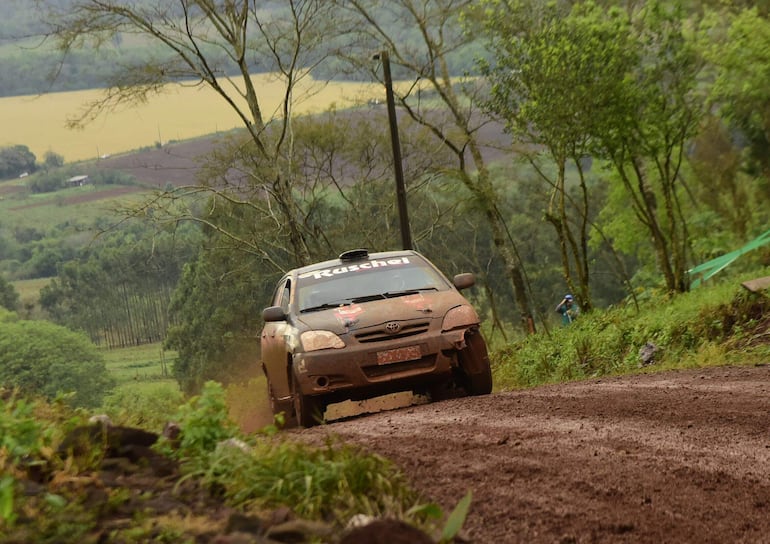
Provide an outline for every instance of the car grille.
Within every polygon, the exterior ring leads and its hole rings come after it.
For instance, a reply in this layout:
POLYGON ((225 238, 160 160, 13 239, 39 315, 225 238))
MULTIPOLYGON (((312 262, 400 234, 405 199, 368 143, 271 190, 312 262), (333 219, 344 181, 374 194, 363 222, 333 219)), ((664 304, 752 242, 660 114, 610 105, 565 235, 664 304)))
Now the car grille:
POLYGON ((375 329, 370 329, 354 335, 359 343, 369 343, 383 341, 388 341, 417 335, 429 331, 430 321, 422 321, 411 323, 402 323, 399 331, 395 333, 391 333, 386 330, 384 325, 375 329))

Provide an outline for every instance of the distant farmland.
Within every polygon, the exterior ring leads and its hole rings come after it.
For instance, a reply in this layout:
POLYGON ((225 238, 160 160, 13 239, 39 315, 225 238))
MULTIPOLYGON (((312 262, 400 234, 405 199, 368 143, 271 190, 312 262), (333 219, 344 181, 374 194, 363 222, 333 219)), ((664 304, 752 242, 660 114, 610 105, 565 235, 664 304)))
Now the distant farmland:
MULTIPOLYGON (((243 124, 221 97, 209 88, 178 85, 168 85, 168 92, 141 105, 108 114, 93 121, 83 130, 66 129, 66 121, 79 113, 88 102, 99 99, 101 91, 95 90, 48 94, 38 96, 0 98, 0 116, 3 128, 0 146, 26 145, 41 161, 47 151, 53 151, 63 156, 68 163, 150 147, 173 140, 183 140, 227 131, 243 124)), ((295 94, 299 99, 294 108, 295 113, 309 113, 321 111, 334 104, 341 108, 365 102, 371 98, 384 96, 384 87, 376 83, 335 82, 327 85, 309 79, 295 94)), ((263 111, 268 115, 278 110, 283 93, 283 84, 270 75, 254 76, 263 111)))

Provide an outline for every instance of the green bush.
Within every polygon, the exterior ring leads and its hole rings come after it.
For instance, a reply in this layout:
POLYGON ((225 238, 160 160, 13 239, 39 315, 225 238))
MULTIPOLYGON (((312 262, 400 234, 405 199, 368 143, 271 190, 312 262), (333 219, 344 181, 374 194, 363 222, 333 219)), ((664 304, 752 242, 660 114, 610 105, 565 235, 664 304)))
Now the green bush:
POLYGON ((216 449, 217 443, 233 437, 238 437, 240 433, 236 424, 230 419, 227 408, 225 391, 219 382, 209 381, 204 384, 201 395, 192 397, 188 402, 180 407, 174 419, 180 426, 182 430, 177 448, 173 451, 173 455, 179 458, 195 464, 216 449))
POLYGON ((46 321, 29 321, 6 317, 0 330, 0 386, 17 388, 25 395, 39 395, 52 400, 61 394, 73 393, 67 400, 74 406, 87 407, 100 406, 105 394, 113 385, 101 355, 86 336, 46 321))
POLYGON ((47 193, 57 191, 65 187, 65 181, 67 178, 67 172, 58 171, 39 173, 34 177, 28 181, 27 186, 32 193, 47 193))
POLYGON ((113 170, 96 170, 89 175, 90 182, 96 185, 138 185, 135 176, 121 171, 113 170))
MULTIPOLYGON (((37 455, 45 443, 43 425, 34 417, 34 404, 23 398, 18 398, 17 392, 6 391, 0 391, 2 395, 0 402, 0 459, 7 464, 16 463, 25 458, 37 455)), ((9 469, 7 465, 3 467, 3 472, 9 469)))

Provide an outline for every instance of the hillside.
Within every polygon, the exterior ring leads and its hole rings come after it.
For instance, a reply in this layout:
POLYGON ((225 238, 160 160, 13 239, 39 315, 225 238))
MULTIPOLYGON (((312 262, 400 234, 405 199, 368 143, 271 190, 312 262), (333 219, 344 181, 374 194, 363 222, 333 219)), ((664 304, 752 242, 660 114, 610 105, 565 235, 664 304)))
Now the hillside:
MULTIPOLYGON (((160 147, 142 149, 102 158, 96 164, 97 168, 122 171, 134 176, 139 183, 163 189, 167 183, 176 186, 196 183, 196 174, 201 164, 211 152, 217 144, 222 142, 224 137, 221 133, 207 136, 173 142, 160 147)), ((504 133, 503 127, 500 123, 490 122, 479 128, 478 134, 486 160, 490 162, 512 159, 510 148, 510 137, 504 133)), ((384 108, 364 108, 350 108, 347 114, 353 116, 365 116, 378 115, 382 120, 384 129, 387 125, 384 108)))
POLYGON ((171 143, 162 147, 150 148, 120 154, 101 159, 96 164, 97 169, 114 170, 120 170, 133 176, 140 184, 162 189, 168 184, 177 186, 195 183, 196 174, 202 160, 211 152, 221 138, 218 134, 204 137, 171 143))

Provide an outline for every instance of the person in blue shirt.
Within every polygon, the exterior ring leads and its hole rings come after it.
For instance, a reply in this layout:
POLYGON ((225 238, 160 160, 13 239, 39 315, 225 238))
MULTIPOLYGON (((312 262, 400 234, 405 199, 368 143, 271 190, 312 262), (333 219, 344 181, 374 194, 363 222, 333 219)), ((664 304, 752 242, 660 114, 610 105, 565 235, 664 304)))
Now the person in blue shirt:
POLYGON ((567 294, 554 310, 562 316, 562 322, 564 326, 571 324, 578 316, 580 311, 578 306, 571 294, 567 294))

